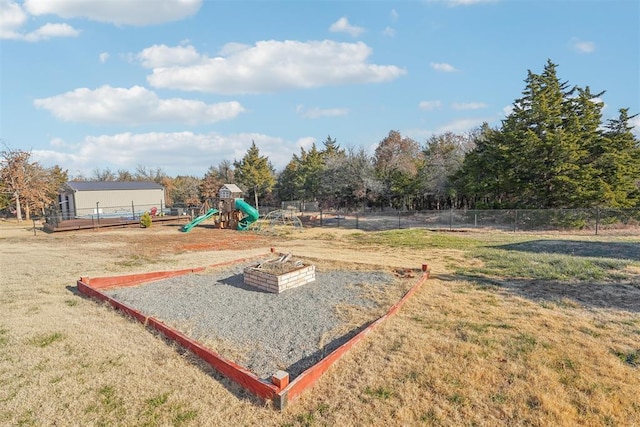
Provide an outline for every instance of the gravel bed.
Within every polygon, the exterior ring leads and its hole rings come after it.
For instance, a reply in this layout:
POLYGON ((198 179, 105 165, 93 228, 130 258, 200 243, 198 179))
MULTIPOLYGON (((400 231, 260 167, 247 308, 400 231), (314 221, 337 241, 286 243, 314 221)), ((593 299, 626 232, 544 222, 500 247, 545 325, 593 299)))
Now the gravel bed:
POLYGON ((254 263, 245 263, 208 271, 204 273, 184 275, 134 287, 114 289, 105 292, 113 298, 141 311, 146 315, 155 317, 200 342, 224 342, 229 347, 240 350, 242 354, 231 358, 223 349, 213 348, 222 355, 230 358, 248 369, 261 378, 268 378, 279 369, 286 370, 292 379, 351 337, 357 330, 340 337, 332 337, 331 331, 341 325, 341 320, 336 316, 335 307, 338 303, 366 307, 374 307, 376 303, 364 297, 362 289, 355 285, 365 284, 377 287, 393 286, 394 278, 392 274, 380 271, 357 271, 353 270, 316 271, 316 281, 278 294, 267 293, 243 284, 243 268, 254 263), (325 343, 327 336, 331 337, 329 342, 325 343))

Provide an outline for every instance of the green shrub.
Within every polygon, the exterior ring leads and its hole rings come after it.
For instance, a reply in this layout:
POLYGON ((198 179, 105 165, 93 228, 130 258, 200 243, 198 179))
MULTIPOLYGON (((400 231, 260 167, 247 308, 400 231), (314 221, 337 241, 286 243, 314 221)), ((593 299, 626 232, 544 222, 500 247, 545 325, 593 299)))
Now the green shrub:
POLYGON ((140 221, 140 223, 141 227, 146 228, 147 228, 151 227, 152 223, 152 219, 151 215, 147 212, 146 212, 141 216, 140 221))

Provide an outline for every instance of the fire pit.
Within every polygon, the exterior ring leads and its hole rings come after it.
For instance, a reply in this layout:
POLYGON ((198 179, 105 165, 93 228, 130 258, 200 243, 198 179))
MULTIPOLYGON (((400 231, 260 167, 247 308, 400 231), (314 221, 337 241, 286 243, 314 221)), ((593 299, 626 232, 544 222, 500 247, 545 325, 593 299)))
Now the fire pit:
POLYGON ((273 293, 278 293, 315 281, 315 265, 307 264, 302 260, 297 258, 293 258, 290 254, 284 254, 277 258, 264 261, 248 267, 244 268, 244 283, 262 290, 273 293))

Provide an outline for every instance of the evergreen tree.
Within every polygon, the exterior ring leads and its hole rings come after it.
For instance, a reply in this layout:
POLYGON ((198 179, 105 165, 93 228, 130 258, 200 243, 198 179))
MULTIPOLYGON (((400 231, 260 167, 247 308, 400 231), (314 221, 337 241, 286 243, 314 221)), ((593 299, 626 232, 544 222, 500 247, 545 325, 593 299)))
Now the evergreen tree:
POLYGON ((256 195, 263 197, 271 192, 275 184, 275 173, 273 167, 266 156, 261 156, 259 150, 253 140, 252 144, 243 158, 239 161, 234 161, 234 175, 236 180, 248 193, 247 197, 253 200, 256 195))
POLYGON ((489 127, 485 122, 472 136, 473 148, 465 156, 461 167, 451 178, 458 193, 471 206, 483 208, 495 208, 507 206, 513 203, 509 198, 508 189, 508 183, 511 179, 511 171, 507 161, 507 150, 500 131, 489 127))
POLYGON ((295 154, 294 154, 291 161, 287 165, 283 171, 279 174, 275 188, 278 195, 281 201, 290 201, 302 199, 304 196, 304 178, 300 170, 301 168, 301 162, 299 157, 295 154))
POLYGON ((599 147, 595 162, 599 175, 599 204, 612 207, 640 207, 640 141, 633 135, 629 120, 634 117, 628 115, 628 109, 620 109, 618 118, 608 120, 604 137, 604 143, 599 147))
POLYGON ((325 162, 323 153, 319 151, 314 143, 308 153, 301 149, 300 165, 299 172, 302 176, 304 195, 304 200, 316 201, 320 190, 322 174, 325 167, 325 162))
POLYGON ((602 93, 592 93, 589 87, 568 89, 568 84, 559 80, 556 73, 556 65, 549 60, 540 76, 529 71, 522 97, 514 102, 512 113, 503 121, 500 129, 484 131, 474 150, 466 157, 461 171, 456 176, 456 185, 467 196, 477 201, 492 200, 495 207, 554 208, 574 208, 598 205, 628 206, 636 203, 638 191, 636 181, 638 172, 637 141, 629 130, 627 110, 622 110, 619 118, 608 123, 606 133, 602 129, 602 102, 598 101, 602 93))
POLYGON ((337 142, 335 138, 331 138, 329 134, 323 143, 324 148, 322 151, 323 155, 328 155, 328 156, 340 153, 344 154, 344 150, 340 148, 340 146, 337 142))

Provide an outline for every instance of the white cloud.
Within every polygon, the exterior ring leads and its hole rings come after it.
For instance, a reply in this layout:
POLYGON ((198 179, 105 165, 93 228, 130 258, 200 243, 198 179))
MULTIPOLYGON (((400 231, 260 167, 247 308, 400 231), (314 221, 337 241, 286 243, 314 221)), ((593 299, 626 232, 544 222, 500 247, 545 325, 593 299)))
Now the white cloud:
POLYGON ((335 108, 323 109, 315 107, 311 108, 305 109, 303 105, 298 105, 296 110, 301 116, 305 118, 314 119, 324 117, 331 117, 344 116, 348 114, 349 110, 345 108, 335 108))
POLYGON ((588 41, 582 41, 576 38, 575 38, 571 40, 571 45, 574 50, 580 53, 592 53, 595 51, 596 47, 594 42, 588 41))
POLYGON ((480 102, 470 102, 466 103, 454 103, 452 104, 452 108, 456 110, 473 110, 482 109, 487 107, 487 104, 480 102))
POLYGON ((392 22, 396 22, 398 20, 399 16, 398 12, 394 9, 392 9, 390 13, 391 18, 392 22))
POLYGON ((493 118, 466 118, 464 119, 460 119, 454 120, 448 123, 437 128, 436 133, 446 133, 444 132, 462 133, 467 132, 481 125, 485 122, 490 122, 494 120, 493 118))
POLYGON ((503 112, 505 117, 511 115, 514 109, 513 105, 510 105, 503 107, 502 112, 503 112))
POLYGON ((423 110, 433 110, 438 109, 442 106, 442 102, 439 100, 432 100, 428 101, 421 101, 418 105, 419 108, 423 110))
POLYGON ((383 35, 390 37, 394 37, 396 32, 394 31, 396 30, 389 26, 387 26, 383 31, 383 35))
POLYGON ((595 97, 590 100, 595 104, 599 104, 601 106, 602 110, 606 109, 608 106, 601 97, 595 97))
POLYGON ((629 120, 629 125, 633 127, 632 131, 635 135, 635 136, 640 138, 640 115, 637 116, 629 120))
POLYGON ((437 71, 444 72, 454 72, 458 71, 455 67, 447 63, 437 63, 431 62, 430 64, 431 68, 437 71))
POLYGON ((113 170, 122 169, 133 171, 139 165, 151 168, 160 167, 171 176, 186 175, 203 176, 209 167, 223 160, 241 160, 254 140, 262 155, 266 155, 277 169, 283 168, 291 158, 291 154, 299 150, 310 139, 305 137, 293 142, 259 133, 248 133, 224 135, 212 133, 174 132, 151 132, 138 134, 132 133, 123 133, 112 135, 87 136, 79 142, 69 143, 56 139, 52 141, 52 150, 32 150, 33 158, 44 165, 58 165, 64 169, 68 169, 71 175, 89 175, 97 168, 109 167, 113 170))
MULTIPOLYGON (((405 74, 407 70, 391 65, 378 65, 367 63, 367 58, 372 54, 372 49, 362 42, 352 43, 340 43, 328 40, 303 42, 297 41, 271 41, 259 41, 253 46, 233 45, 232 51, 228 56, 210 57, 199 55, 197 63, 188 65, 170 64, 171 58, 162 55, 164 62, 160 61, 164 66, 153 67, 152 74, 146 78, 150 84, 155 87, 226 94, 266 93, 292 89, 360 83, 377 83, 393 80, 405 74)), ((195 50, 187 58, 195 60, 195 50)), ((150 60, 148 65, 159 65, 150 60)), ((165 48, 168 52, 175 48, 165 48)))
POLYGON ((198 63, 201 59, 201 57, 193 46, 183 46, 171 47, 164 45, 154 45, 141 51, 136 57, 145 68, 162 68, 174 66, 186 66, 198 63))
POLYGON ((179 98, 161 99, 153 92, 139 86, 134 86, 130 88, 115 88, 108 86, 103 86, 97 89, 80 88, 70 92, 47 98, 37 99, 33 102, 36 107, 48 110, 56 117, 65 121, 82 122, 98 124, 113 124, 136 125, 167 122, 188 124, 209 123, 232 119, 245 111, 242 105, 236 101, 213 104, 206 104, 200 101, 179 98))
POLYGON ((104 63, 109 59, 110 55, 108 52, 103 52, 99 54, 99 59, 101 63, 104 63))
POLYGON ((311 149, 312 145, 317 142, 316 138, 312 137, 304 137, 302 138, 301 138, 296 141, 296 145, 298 149, 302 148, 306 150, 307 150, 311 149))
POLYGON ((75 29, 69 25, 64 23, 48 23, 31 32, 25 32, 22 27, 28 22, 28 15, 18 3, 8 0, 0 0, 0 39, 4 39, 23 40, 31 42, 35 42, 43 40, 47 40, 54 37, 75 37, 79 35, 80 31, 75 29))
POLYGON ((12 1, 4 0, 0 0, 0 39, 19 39, 23 37, 18 31, 27 22, 27 14, 22 9, 20 5, 12 1))
POLYGON ((44 25, 38 29, 32 32, 25 35, 24 39, 28 41, 36 41, 45 40, 49 39, 53 37, 74 37, 79 36, 80 32, 67 24, 53 24, 49 23, 44 25))
POLYGON ((341 17, 335 22, 330 26, 329 31, 334 32, 341 32, 349 34, 353 37, 357 37, 365 31, 363 27, 355 26, 351 25, 346 17, 341 17))
POLYGON ((40 15, 53 14, 67 19, 72 18, 85 18, 95 21, 112 23, 118 25, 130 25, 139 26, 156 24, 184 19, 197 13, 202 4, 202 0, 170 0, 136 1, 94 0, 89 1, 69 0, 25 0, 24 7, 31 15, 40 15))
POLYGON ((230 43, 225 44, 218 54, 221 56, 228 56, 251 48, 251 45, 249 45, 242 43, 232 42, 228 42, 230 43))

